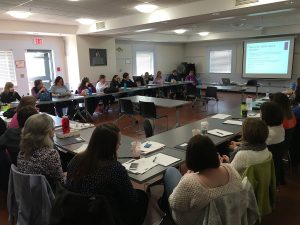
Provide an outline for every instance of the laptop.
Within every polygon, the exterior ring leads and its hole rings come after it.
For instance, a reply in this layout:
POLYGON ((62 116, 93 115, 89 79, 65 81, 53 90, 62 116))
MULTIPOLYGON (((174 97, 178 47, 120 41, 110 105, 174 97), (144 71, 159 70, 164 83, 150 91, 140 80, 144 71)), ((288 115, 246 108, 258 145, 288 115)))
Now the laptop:
POLYGON ((227 86, 231 84, 230 79, 228 78, 222 78, 222 82, 224 86, 227 86))

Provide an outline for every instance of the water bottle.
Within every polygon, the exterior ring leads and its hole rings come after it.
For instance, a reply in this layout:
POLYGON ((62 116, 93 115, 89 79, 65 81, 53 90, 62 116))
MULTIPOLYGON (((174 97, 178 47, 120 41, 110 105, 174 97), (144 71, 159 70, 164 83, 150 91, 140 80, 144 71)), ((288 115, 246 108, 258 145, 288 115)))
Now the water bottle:
POLYGON ((269 90, 267 89, 265 96, 268 100, 269 98, 269 90))
POLYGON ((88 87, 88 95, 91 96, 92 94, 92 88, 90 87, 88 87))
POLYGON ((249 95, 246 99, 246 108, 248 112, 251 111, 252 111, 252 97, 250 96, 249 95))
POLYGON ((70 132, 70 125, 68 116, 63 116, 62 119, 62 128, 63 134, 66 134, 70 132))
POLYGON ((245 114, 243 113, 246 109, 247 111, 246 102, 242 102, 240 106, 240 115, 242 116, 245 114))
POLYGON ((127 84, 128 83, 124 82, 124 91, 128 90, 127 89, 127 84))

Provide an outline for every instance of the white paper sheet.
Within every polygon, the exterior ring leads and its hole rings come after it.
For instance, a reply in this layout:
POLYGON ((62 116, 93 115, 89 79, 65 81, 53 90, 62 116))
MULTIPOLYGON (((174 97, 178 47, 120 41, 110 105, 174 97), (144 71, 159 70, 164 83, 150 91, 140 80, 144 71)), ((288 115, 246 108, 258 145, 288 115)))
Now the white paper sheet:
POLYGON ((157 151, 165 147, 165 145, 157 142, 152 141, 148 141, 141 144, 141 154, 145 154, 144 155, 151 153, 155 151, 157 151), (143 147, 147 144, 148 144, 152 145, 148 148, 143 147))
POLYGON ((234 134, 231 132, 226 131, 218 129, 212 129, 214 130, 209 130, 208 133, 219 137, 223 137, 234 134))
POLYGON ((159 153, 150 157, 149 158, 153 159, 151 160, 158 164, 166 167, 180 160, 181 159, 176 158, 172 156, 167 155, 162 153, 159 153))
POLYGON ((83 143, 80 147, 73 151, 76 153, 80 153, 86 150, 86 149, 88 145, 87 143, 83 143))
POLYGON ((248 112, 247 117, 256 118, 260 118, 261 117, 260 113, 248 112))
POLYGON ((146 172, 157 165, 158 165, 157 163, 153 162, 153 158, 149 157, 147 158, 143 158, 136 160, 130 160, 122 164, 126 169, 128 171, 135 174, 142 174, 146 172), (132 163, 138 163, 138 167, 135 169, 130 169, 131 162, 132 163))
POLYGON ((231 116, 232 115, 224 114, 217 114, 213 116, 210 118, 219 119, 224 119, 231 116))
POLYGON ((239 120, 227 120, 222 123, 226 124, 237 125, 242 125, 243 122, 239 120))

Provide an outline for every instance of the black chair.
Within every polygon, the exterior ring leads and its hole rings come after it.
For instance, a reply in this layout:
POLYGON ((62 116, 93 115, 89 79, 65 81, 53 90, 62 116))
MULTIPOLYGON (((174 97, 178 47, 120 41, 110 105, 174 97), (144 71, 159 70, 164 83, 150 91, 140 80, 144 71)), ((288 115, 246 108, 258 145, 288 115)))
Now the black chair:
POLYGON ((64 187, 60 184, 57 184, 57 190, 55 196, 55 202, 51 212, 50 223, 49 225, 75 225, 94 224, 117 225, 124 225, 118 212, 119 212, 116 202, 111 198, 105 195, 85 195, 71 192, 64 187))
POLYGON ((168 129, 168 115, 157 115, 156 111, 156 107, 154 103, 152 102, 144 102, 140 101, 139 103, 140 107, 140 112, 143 117, 149 119, 153 120, 153 129, 155 129, 154 119, 155 120, 160 119, 164 117, 166 118, 167 124, 167 131, 168 129))
POLYGON ((121 116, 116 120, 116 123, 118 123, 122 118, 129 117, 131 118, 133 125, 138 124, 138 120, 133 116, 137 114, 134 110, 134 107, 132 101, 128 99, 119 99, 119 112, 121 116))
POLYGON ((185 99, 186 101, 191 100, 192 100, 192 107, 194 107, 197 102, 202 102, 204 106, 205 101, 201 96, 201 89, 197 89, 196 86, 192 85, 193 84, 188 84, 187 86, 186 84, 185 91, 185 99))
POLYGON ((255 80, 251 79, 253 80, 248 80, 246 85, 249 86, 257 86, 257 80, 255 80))
POLYGON ((208 105, 209 101, 215 101, 217 105, 217 112, 218 110, 218 102, 219 100, 217 94, 217 87, 207 86, 206 92, 205 93, 205 97, 203 99, 205 100, 206 104, 206 110, 208 110, 208 105))
POLYGON ((145 84, 144 80, 142 76, 133 76, 133 80, 136 84, 137 83, 138 86, 144 86, 145 84))
POLYGON ((151 120, 145 119, 143 125, 146 138, 153 136, 154 132, 153 133, 153 128, 150 121, 151 120))
POLYGON ((268 145, 268 148, 270 152, 271 152, 273 156, 273 160, 275 169, 276 181, 276 185, 279 186, 280 184, 284 184, 285 180, 285 177, 283 163, 283 158, 287 151, 286 147, 286 143, 284 140, 283 142, 276 144, 268 145))

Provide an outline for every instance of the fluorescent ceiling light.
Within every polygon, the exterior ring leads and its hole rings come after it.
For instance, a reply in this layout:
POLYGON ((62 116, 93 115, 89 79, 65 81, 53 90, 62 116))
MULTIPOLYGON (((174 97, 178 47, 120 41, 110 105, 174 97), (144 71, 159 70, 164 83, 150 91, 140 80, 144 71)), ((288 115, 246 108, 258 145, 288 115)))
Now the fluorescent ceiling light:
POLYGON ((248 14, 247 16, 259 16, 263 15, 274 14, 278 13, 287 12, 295 10, 295 8, 290 8, 286 9, 283 9, 279 10, 269 11, 257 13, 248 14))
POLYGON ((136 30, 135 32, 139 33, 140 32, 144 32, 154 30, 154 28, 150 28, 146 29, 136 30))
POLYGON ((87 18, 80 18, 75 20, 84 25, 89 25, 95 23, 95 20, 87 18))
POLYGON ((23 11, 9 11, 6 13, 13 17, 20 19, 24 19, 27 18, 33 14, 31 12, 23 11))
POLYGON ((139 11, 139 12, 146 13, 150 13, 154 11, 159 7, 156 5, 145 3, 146 4, 142 4, 135 6, 135 9, 139 11))
POLYGON ((173 31, 177 34, 182 34, 186 32, 188 30, 182 29, 177 29, 173 31))
POLYGON ((67 0, 71 2, 77 2, 81 0, 79 0, 67 0))
POLYGON ((208 32, 199 32, 198 34, 201 36, 206 36, 210 33, 208 32))
POLYGON ((236 17, 222 17, 224 18, 219 18, 211 19, 211 21, 220 21, 233 19, 236 17))

